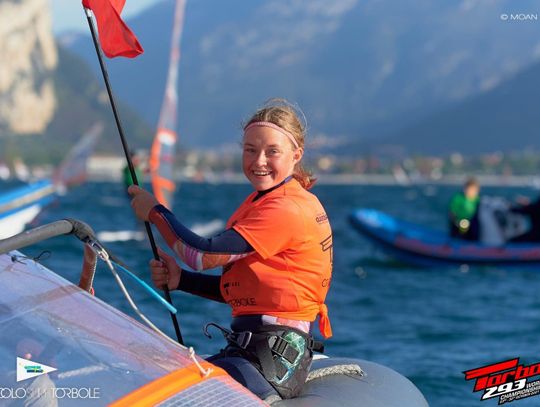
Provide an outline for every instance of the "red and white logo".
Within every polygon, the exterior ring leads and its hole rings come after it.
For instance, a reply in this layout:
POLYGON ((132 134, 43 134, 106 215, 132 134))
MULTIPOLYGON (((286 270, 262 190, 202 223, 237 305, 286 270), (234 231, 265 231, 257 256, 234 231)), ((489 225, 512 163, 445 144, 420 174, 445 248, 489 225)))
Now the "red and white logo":
POLYGON ((498 404, 500 405, 509 402, 534 396, 540 394, 540 377, 535 380, 529 380, 536 376, 540 376, 540 363, 525 365, 519 364, 519 358, 515 358, 504 361, 465 371, 465 380, 475 380, 473 392, 483 391, 481 398, 482 401, 497 397, 499 397, 498 404))

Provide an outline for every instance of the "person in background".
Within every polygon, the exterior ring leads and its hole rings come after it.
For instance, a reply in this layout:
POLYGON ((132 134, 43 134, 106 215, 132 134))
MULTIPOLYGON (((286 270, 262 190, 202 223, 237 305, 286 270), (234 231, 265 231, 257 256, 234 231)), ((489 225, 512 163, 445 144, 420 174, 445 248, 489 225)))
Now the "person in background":
POLYGON ((479 240, 479 231, 478 212, 480 187, 479 183, 475 178, 471 177, 466 180, 462 190, 454 195, 450 201, 449 210, 450 235, 455 238, 474 241, 479 240))
POLYGON ((513 205, 510 209, 511 212, 520 214, 525 216, 529 221, 529 229, 524 233, 512 238, 510 241, 513 242, 540 242, 540 197, 532 202, 523 202, 513 205))
MULTIPOLYGON (((133 164, 136 177, 140 185, 143 181, 143 174, 141 158, 136 152, 132 151, 130 153, 130 157, 133 164)), ((126 187, 127 188, 135 183, 134 182, 127 164, 123 169, 122 176, 123 182, 126 187)))
MULTIPOLYGON (((230 330, 211 324, 222 331, 228 343, 227 347, 207 360, 228 371, 231 376, 267 402, 271 397, 292 398, 300 393, 310 368, 313 352, 321 347, 311 336, 312 324, 319 316, 319 328, 325 339, 332 335, 325 299, 330 285, 332 268, 332 231, 325 210, 315 195, 308 191, 315 181, 301 164, 305 146, 306 129, 293 106, 282 99, 273 99, 252 115, 243 128, 242 159, 244 173, 254 190, 228 220, 225 231, 209 239, 200 237, 188 229, 149 193, 133 185, 128 191, 132 198, 132 206, 138 218, 155 224, 168 245, 183 262, 193 269, 200 270, 223 267, 221 277, 182 270, 173 258, 160 250, 161 261, 151 260, 150 265, 153 282, 159 289, 165 286, 231 305, 233 319, 230 330)), ((225 199, 218 196, 208 199, 225 199)))

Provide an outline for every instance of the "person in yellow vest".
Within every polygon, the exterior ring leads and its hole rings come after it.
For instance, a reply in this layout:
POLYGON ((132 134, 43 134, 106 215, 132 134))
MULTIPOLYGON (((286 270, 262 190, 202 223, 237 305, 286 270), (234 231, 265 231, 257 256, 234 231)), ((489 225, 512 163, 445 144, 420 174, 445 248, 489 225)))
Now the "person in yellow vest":
POLYGON ((243 171, 254 190, 232 215, 227 223, 225 231, 209 239, 200 237, 188 229, 149 193, 133 185, 128 190, 132 197, 132 206, 138 218, 154 223, 172 250, 186 264, 197 271, 223 266, 222 276, 214 276, 182 270, 173 257, 160 250, 161 261, 150 261, 153 282, 158 288, 166 285, 172 290, 177 289, 229 304, 232 309, 233 319, 230 330, 220 327, 228 343, 227 347, 209 360, 225 369, 237 380, 265 400, 277 393, 283 398, 290 398, 299 394, 307 376, 314 351, 321 346, 311 335, 313 322, 319 317, 319 328, 325 339, 332 335, 325 299, 330 285, 332 273, 332 230, 325 210, 315 195, 308 191, 315 181, 301 165, 305 147, 306 129, 294 107, 286 101, 273 99, 260 109, 245 123, 242 148, 243 171), (267 380, 253 380, 253 371, 267 380))

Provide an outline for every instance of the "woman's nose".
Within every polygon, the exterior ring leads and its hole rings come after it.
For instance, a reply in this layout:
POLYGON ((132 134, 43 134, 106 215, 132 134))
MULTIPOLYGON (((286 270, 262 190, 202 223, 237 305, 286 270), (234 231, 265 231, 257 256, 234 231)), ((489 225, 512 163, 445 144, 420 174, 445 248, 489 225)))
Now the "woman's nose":
POLYGON ((256 162, 258 165, 262 165, 266 164, 266 155, 264 151, 260 151, 257 155, 256 158, 256 162))

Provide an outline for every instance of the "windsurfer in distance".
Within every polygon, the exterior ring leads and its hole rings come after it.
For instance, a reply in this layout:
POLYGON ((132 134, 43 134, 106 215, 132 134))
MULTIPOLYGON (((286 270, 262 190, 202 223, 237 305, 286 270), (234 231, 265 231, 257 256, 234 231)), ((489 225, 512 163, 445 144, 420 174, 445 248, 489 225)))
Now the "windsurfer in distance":
POLYGON ((330 285, 332 269, 332 233, 328 217, 317 197, 308 191, 315 181, 301 164, 305 146, 306 127, 294 106, 282 99, 272 99, 253 114, 243 127, 243 171, 254 190, 229 219, 225 231, 209 239, 198 236, 188 229, 150 193, 136 186, 129 187, 133 208, 138 218, 155 224, 169 246, 184 263, 198 271, 223 266, 222 276, 209 275, 180 269, 173 257, 160 250, 161 261, 151 260, 150 265, 153 283, 160 288, 176 289, 231 305, 233 318, 230 331, 220 327, 228 343, 220 353, 209 358, 211 362, 225 369, 237 380, 266 401, 273 397, 292 398, 299 394, 305 381, 311 364, 313 352, 322 346, 311 337, 312 326, 318 315, 320 331, 326 339, 332 335, 325 299, 330 285))

